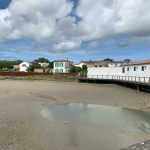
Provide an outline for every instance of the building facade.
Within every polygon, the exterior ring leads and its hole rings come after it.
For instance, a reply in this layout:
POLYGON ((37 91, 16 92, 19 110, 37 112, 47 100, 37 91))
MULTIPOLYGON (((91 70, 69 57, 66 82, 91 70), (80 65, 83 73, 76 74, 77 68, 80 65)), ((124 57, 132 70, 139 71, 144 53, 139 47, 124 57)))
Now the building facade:
POLYGON ((49 63, 43 62, 38 62, 38 63, 41 67, 45 68, 49 66, 49 63))
POLYGON ((133 62, 129 63, 122 66, 122 75, 125 76, 133 76, 146 77, 150 77, 150 60, 143 60, 145 61, 141 61, 133 62))
POLYGON ((30 67, 31 63, 29 62, 21 62, 23 63, 19 64, 19 71, 22 72, 27 72, 27 69, 30 67))
POLYGON ((108 62, 108 64, 104 66, 104 65, 100 67, 96 66, 97 67, 93 66, 88 67, 88 70, 87 77, 95 77, 95 78, 100 75, 111 76, 115 75, 119 76, 123 76, 140 77, 150 77, 150 60, 145 60, 143 61, 134 62, 124 63, 119 63, 121 62, 116 63, 112 62, 108 62))
POLYGON ((70 68, 73 66, 73 62, 68 60, 57 60, 53 61, 54 64, 53 73, 69 73, 70 68))

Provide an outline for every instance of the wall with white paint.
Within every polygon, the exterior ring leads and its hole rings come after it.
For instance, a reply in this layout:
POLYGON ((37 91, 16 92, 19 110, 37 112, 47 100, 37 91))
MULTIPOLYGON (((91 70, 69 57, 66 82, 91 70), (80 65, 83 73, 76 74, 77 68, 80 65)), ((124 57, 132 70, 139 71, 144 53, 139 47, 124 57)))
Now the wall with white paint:
POLYGON ((122 67, 88 67, 88 71, 87 76, 98 75, 122 75, 122 67))
POLYGON ((23 63, 19 64, 19 71, 22 72, 27 72, 27 70, 31 64, 32 63, 26 62, 21 62, 23 63))
POLYGON ((127 76, 145 77, 150 77, 150 64, 145 64, 147 65, 137 65, 133 66, 117 67, 88 67, 88 70, 87 77, 90 77, 94 75, 94 76, 101 75, 112 75, 127 76), (124 68, 124 73, 123 71, 124 68))
POLYGON ((141 65, 127 66, 123 67, 125 70, 125 72, 121 74, 124 76, 133 76, 146 77, 150 77, 150 64, 146 64, 148 65, 141 65))

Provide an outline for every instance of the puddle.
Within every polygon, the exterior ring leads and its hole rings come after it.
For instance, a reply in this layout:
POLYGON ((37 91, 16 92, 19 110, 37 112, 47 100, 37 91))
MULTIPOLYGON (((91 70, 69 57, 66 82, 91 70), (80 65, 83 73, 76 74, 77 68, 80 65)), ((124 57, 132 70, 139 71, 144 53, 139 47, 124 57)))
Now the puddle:
POLYGON ((150 113, 128 109, 126 109, 115 107, 97 105, 85 104, 78 104, 70 103, 72 104, 60 105, 51 105, 48 107, 44 107, 41 111, 41 115, 50 121, 51 125, 52 125, 51 129, 50 140, 51 144, 58 145, 64 147, 70 147, 75 148, 81 150, 117 150, 137 142, 133 139, 134 135, 144 133, 150 133, 150 113))

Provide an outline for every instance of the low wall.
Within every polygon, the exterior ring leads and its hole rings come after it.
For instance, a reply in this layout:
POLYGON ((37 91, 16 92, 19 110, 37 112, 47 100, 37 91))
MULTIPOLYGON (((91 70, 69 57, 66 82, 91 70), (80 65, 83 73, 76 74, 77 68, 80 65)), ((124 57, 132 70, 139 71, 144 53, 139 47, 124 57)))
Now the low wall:
MULTIPOLYGON (((45 73, 31 72, 0 72, 0 76, 29 76, 42 75, 56 75, 53 73, 45 73)), ((69 75, 67 76, 71 75, 74 76, 72 75, 76 76, 76 74, 66 73, 62 73, 60 74, 59 72, 60 75, 69 75)), ((57 73, 57 74, 58 74, 58 73, 57 73)))

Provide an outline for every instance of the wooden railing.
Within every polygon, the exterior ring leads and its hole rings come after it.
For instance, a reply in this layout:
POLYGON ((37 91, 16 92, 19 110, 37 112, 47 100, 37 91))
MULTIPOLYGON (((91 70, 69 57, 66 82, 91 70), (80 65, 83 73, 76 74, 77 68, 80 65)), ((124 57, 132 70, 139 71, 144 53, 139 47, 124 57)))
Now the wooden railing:
POLYGON ((112 75, 87 75, 87 77, 85 78, 92 79, 101 79, 108 80, 121 81, 125 81, 139 83, 146 83, 150 84, 150 77, 145 77, 131 76, 126 76, 112 75))

